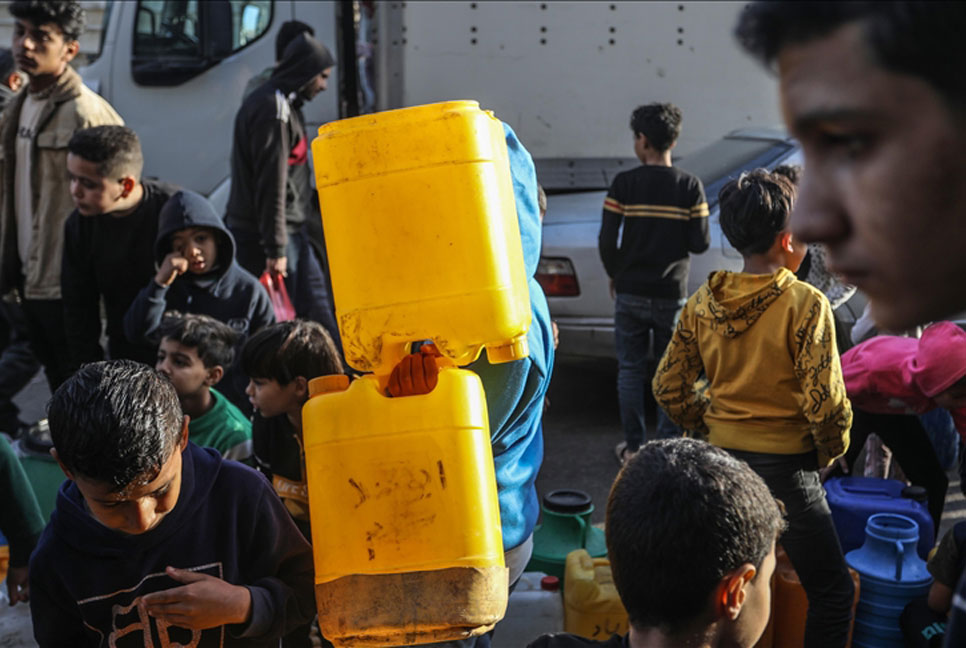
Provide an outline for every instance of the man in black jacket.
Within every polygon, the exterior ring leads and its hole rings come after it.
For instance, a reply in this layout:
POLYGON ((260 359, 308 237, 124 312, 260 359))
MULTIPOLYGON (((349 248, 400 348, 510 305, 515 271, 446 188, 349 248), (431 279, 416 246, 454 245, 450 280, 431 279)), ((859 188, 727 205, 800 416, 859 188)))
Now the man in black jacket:
POLYGON ((274 275, 291 276, 298 272, 299 261, 307 249, 304 225, 311 188, 308 164, 308 142, 301 105, 325 89, 334 60, 326 47, 306 33, 299 36, 289 44, 269 80, 247 97, 236 115, 231 163, 232 185, 225 219, 236 240, 238 263, 257 277, 265 270, 274 275))

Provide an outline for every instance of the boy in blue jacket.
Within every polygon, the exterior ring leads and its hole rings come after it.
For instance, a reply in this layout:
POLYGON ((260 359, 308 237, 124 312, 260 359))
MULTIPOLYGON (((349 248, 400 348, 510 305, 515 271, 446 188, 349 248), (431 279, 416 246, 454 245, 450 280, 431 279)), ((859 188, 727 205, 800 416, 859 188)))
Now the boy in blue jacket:
MULTIPOLYGON (((140 292, 129 308, 124 319, 125 334, 131 342, 148 341, 156 346, 160 340, 160 329, 164 313, 170 310, 208 315, 227 324, 240 335, 240 342, 253 333, 274 322, 274 314, 267 292, 255 277, 239 266, 235 258, 235 243, 232 235, 209 202, 199 194, 184 189, 171 197, 160 211, 155 248, 156 274, 140 292)), ((244 391, 247 381, 236 367, 227 368, 222 383, 223 394, 246 414, 252 413, 244 391)))
POLYGON ((87 364, 52 395, 48 415, 55 457, 68 478, 58 494, 57 505, 30 561, 31 608, 35 636, 40 646, 110 645, 275 646, 287 631, 311 619, 314 613, 312 552, 268 483, 256 471, 236 462, 225 462, 215 450, 199 448, 188 441, 188 426, 173 386, 152 368, 128 360, 87 364))

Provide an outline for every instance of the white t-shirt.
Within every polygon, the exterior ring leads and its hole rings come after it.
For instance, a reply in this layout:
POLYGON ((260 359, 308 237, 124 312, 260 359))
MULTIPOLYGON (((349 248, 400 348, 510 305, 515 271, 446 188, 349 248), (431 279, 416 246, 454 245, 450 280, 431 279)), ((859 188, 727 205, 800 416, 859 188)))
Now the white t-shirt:
POLYGON ((34 225, 31 180, 31 159, 36 127, 41 110, 47 99, 36 99, 29 91, 22 106, 16 139, 16 151, 14 189, 14 203, 18 235, 17 240, 19 256, 23 266, 27 266, 34 225))

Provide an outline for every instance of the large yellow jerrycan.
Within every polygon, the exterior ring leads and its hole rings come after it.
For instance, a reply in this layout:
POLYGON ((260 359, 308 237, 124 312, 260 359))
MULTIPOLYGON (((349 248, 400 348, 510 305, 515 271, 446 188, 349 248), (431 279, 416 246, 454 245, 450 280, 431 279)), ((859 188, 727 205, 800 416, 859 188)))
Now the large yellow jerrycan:
POLYGON ((315 583, 320 626, 324 636, 338 646, 395 646, 459 639, 487 632, 503 615, 507 604, 508 576, 504 563, 500 519, 484 393, 478 375, 462 369, 445 368, 440 371, 436 388, 427 395, 388 398, 374 376, 368 375, 349 384, 346 376, 326 376, 310 381, 311 397, 303 408, 303 426, 315 569, 315 583))
POLYGON ((366 115, 324 124, 311 144, 338 322, 348 364, 358 370, 386 375, 407 352, 407 342, 432 338, 442 354, 465 366, 476 359, 485 346, 491 363, 507 362, 527 356, 526 334, 531 320, 528 289, 503 124, 474 101, 451 101, 366 115))
POLYGON ((576 549, 567 555, 565 563, 564 596, 564 628, 566 632, 579 635, 593 640, 604 641, 614 634, 622 635, 629 631, 628 615, 619 597, 613 579, 608 558, 592 558, 586 549, 576 549))

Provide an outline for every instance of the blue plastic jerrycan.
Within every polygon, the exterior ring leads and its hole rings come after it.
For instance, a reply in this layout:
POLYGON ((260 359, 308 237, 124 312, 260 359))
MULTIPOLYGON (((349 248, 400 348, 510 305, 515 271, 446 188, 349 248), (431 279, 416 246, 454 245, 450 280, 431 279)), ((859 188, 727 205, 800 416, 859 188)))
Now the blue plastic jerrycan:
POLYGON ((928 594, 932 580, 925 563, 917 554, 916 547, 919 537, 918 523, 909 518, 898 514, 885 513, 872 515, 866 525, 866 539, 861 548, 849 552, 846 556, 846 563, 860 574, 860 596, 856 611, 852 646, 856 648, 904 648, 903 634, 899 625, 899 618, 905 606, 913 599, 928 594))
POLYGON ((934 545, 934 525, 925 502, 925 490, 918 486, 907 486, 898 480, 858 477, 840 477, 827 480, 824 485, 833 520, 842 546, 843 554, 858 548, 865 542, 867 520, 873 515, 879 513, 893 513, 912 519, 917 523, 919 532, 918 555, 925 560, 934 545))

